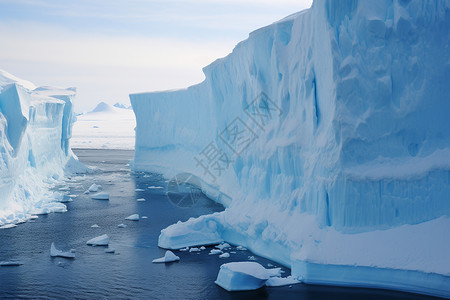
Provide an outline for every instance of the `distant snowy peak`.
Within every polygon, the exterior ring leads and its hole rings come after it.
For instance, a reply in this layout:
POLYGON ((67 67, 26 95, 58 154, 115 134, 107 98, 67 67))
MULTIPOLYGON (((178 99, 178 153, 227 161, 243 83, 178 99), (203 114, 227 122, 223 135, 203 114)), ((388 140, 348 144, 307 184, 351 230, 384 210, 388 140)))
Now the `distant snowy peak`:
POLYGON ((125 105, 118 103, 111 105, 107 103, 103 102, 100 102, 93 110, 88 113, 120 113, 126 111, 124 110, 129 110, 125 105))
POLYGON ((32 90, 37 89, 35 85, 29 81, 24 80, 17 77, 5 71, 0 69, 0 88, 6 85, 14 83, 18 84, 30 90, 32 90))

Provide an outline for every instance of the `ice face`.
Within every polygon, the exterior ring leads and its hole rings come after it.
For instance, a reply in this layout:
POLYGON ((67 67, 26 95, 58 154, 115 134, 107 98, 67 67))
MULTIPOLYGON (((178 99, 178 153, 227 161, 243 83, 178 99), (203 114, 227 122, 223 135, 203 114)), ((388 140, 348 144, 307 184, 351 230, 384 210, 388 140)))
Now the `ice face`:
POLYGON ((29 82, 17 78, 10 74, 0 70, 0 225, 26 220, 32 212, 47 213, 54 211, 65 211, 66 207, 62 204, 51 204, 51 202, 63 200, 61 194, 48 191, 48 186, 56 183, 63 178, 65 165, 69 162, 67 171, 84 169, 70 150, 69 140, 71 135, 72 119, 72 100, 75 95, 75 88, 66 89, 45 87, 37 88, 29 82))
POLYGON ((293 268, 294 275, 304 277, 307 282, 318 283, 328 270, 326 284, 353 284, 403 289, 450 296, 450 276, 450 260, 449 221, 450 209, 448 176, 450 171, 450 100, 450 52, 446 50, 450 42, 450 6, 448 0, 425 4, 421 1, 324 1, 315 1, 311 8, 251 33, 248 39, 238 44, 230 55, 204 68, 205 81, 184 90, 129 95, 137 121, 134 169, 161 172, 169 178, 181 172, 188 172, 200 178, 203 192, 227 206, 226 212, 172 225, 161 232, 159 246, 172 249, 226 241, 246 246, 255 252, 293 268), (355 278, 340 276, 347 266, 354 267, 355 278))

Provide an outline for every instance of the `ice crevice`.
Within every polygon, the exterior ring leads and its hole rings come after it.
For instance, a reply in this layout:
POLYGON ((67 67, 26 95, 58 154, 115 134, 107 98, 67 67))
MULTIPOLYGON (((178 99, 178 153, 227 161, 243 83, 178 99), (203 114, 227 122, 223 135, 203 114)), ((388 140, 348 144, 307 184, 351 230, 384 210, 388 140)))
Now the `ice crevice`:
POLYGON ((183 90, 129 95, 137 120, 135 157, 132 166, 133 170, 161 172, 169 179, 180 172, 188 172, 199 178, 206 194, 227 206, 225 211, 174 224, 163 230, 158 241, 161 247, 171 249, 226 242, 247 247, 255 253, 272 259, 290 268, 294 276, 301 276, 305 282, 395 289, 440 296, 450 297, 450 200, 450 160, 449 102, 450 52, 442 50, 450 47, 450 7, 447 1, 436 1, 431 4, 420 1, 339 1, 324 0, 315 2, 311 8, 253 32, 227 56, 204 68, 206 81, 183 90), (219 149, 223 159, 210 162, 205 155, 219 149), (246 133, 238 144, 233 137, 233 130, 246 133))

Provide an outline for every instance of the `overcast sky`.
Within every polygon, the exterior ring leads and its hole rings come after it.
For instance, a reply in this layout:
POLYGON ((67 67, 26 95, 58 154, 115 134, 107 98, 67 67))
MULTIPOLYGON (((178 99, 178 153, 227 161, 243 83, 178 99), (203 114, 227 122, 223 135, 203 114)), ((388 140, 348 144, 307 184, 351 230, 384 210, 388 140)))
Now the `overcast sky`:
POLYGON ((204 79, 202 68, 216 59, 230 53, 236 44, 247 37, 249 32, 278 20, 288 15, 310 7, 312 0, 104 0, 0 0, 0 68, 37 85, 76 86, 78 93, 75 103, 76 112, 91 110, 99 101, 129 103, 128 93, 181 88, 200 82, 204 79))

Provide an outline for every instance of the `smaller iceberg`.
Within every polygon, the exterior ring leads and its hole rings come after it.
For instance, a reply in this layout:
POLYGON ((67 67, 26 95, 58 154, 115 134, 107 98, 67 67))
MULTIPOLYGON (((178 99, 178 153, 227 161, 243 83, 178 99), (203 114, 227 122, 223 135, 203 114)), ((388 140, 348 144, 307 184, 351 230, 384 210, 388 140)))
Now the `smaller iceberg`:
POLYGON ((88 190, 90 192, 98 192, 98 191, 101 187, 101 186, 94 183, 94 184, 91 185, 88 190))
POLYGON ((64 252, 56 248, 54 243, 52 242, 50 250, 50 253, 51 257, 56 257, 71 258, 75 258, 75 254, 71 252, 64 252))
POLYGON ((90 239, 91 240, 87 241, 87 245, 96 246, 108 246, 109 242, 109 236, 106 234, 90 239))
POLYGON ((159 258, 152 261, 154 263, 166 263, 178 261, 181 259, 172 252, 173 251, 167 250, 164 256, 164 257, 159 258))
POLYGON ((139 221, 139 214, 133 214, 125 218, 125 220, 138 221, 139 221))
POLYGON ((272 277, 281 275, 281 268, 267 269, 258 263, 254 262, 233 262, 221 265, 219 273, 215 283, 221 287, 228 291, 238 291, 255 290, 264 286, 267 280, 272 277))
POLYGON ((91 198, 95 200, 109 200, 110 194, 108 193, 102 192, 100 193, 94 194, 91 198))

